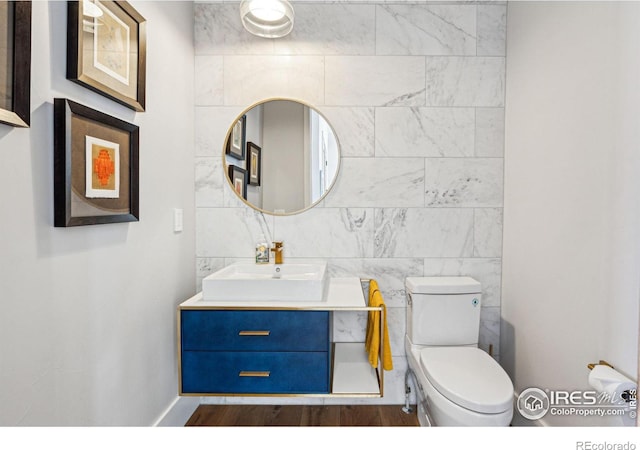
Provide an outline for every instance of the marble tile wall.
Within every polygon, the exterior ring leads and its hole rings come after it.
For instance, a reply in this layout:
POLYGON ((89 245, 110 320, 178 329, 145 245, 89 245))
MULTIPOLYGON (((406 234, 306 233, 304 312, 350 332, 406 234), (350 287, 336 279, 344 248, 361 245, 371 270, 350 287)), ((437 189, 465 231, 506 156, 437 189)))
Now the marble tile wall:
MULTIPOLYGON (((237 2, 195 3, 196 91, 196 267, 198 280, 233 261, 252 258, 256 241, 261 234, 285 241, 287 260, 326 260, 332 276, 354 276, 377 279, 388 306, 391 341, 395 370, 385 374, 385 398, 354 401, 399 404, 404 403, 405 276, 469 275, 483 283, 480 346, 499 358, 499 334, 501 269, 506 5, 502 3, 411 3, 340 2, 330 3, 294 2, 296 21, 293 33, 280 40, 265 40, 247 34, 240 24, 237 2), (301 214, 284 217, 266 216, 243 205, 228 186, 223 172, 222 147, 228 126, 247 106, 269 97, 297 98, 315 106, 330 120, 341 144, 342 158, 339 177, 331 193, 317 206, 301 214)), ((336 341, 364 340, 365 317, 359 313, 335 314, 334 333, 336 341)), ((257 402, 256 398, 208 398, 209 402, 257 402)), ((337 399, 312 399, 318 403, 345 402, 337 399)))

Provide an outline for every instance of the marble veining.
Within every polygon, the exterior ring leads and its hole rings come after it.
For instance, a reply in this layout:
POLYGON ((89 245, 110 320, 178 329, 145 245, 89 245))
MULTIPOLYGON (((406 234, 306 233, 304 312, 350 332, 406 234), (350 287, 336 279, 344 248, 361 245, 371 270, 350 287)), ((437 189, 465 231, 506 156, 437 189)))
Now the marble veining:
MULTIPOLYGON (((336 342, 364 342, 367 319, 367 312, 353 311, 346 312, 342 311, 334 313, 334 318, 333 337, 336 342)), ((392 355, 397 357, 405 354, 404 349, 405 319, 405 308, 397 308, 387 306, 387 319, 392 355)))
POLYGON ((392 156, 397 157, 431 157, 435 156, 468 157, 473 156, 474 148, 475 112, 473 108, 437 108, 415 107, 376 108, 375 125, 376 132, 375 153, 376 157, 392 156))
POLYGON ((364 342, 367 320, 367 313, 360 311, 343 311, 341 312, 334 313, 333 324, 333 337, 336 342, 364 342))
POLYGON ((325 56, 262 56, 227 55, 224 60, 224 99, 225 105, 241 105, 245 107, 267 98, 287 98, 300 99, 314 105, 324 105, 325 92, 325 82, 324 78, 325 66, 325 56))
POLYGON ((375 114, 375 109, 372 107, 328 107, 319 107, 319 111, 323 114, 334 129, 337 138, 339 142, 342 157, 369 157, 374 156, 375 114))
POLYGON ((475 156, 482 157, 493 157, 502 158, 504 155, 504 108, 476 108, 475 150, 475 156))
POLYGON ((267 219, 260 213, 244 206, 237 208, 199 208, 196 212, 196 246, 199 250, 197 256, 208 257, 230 257, 245 256, 249 257, 255 254, 255 243, 260 236, 264 235, 266 231, 273 229, 273 217, 267 219))
POLYGON ((433 106, 459 106, 500 107, 504 106, 505 70, 505 57, 446 57, 434 56, 426 58, 426 105, 433 106))
POLYGON ((460 257, 471 256, 473 235, 473 210, 466 208, 386 208, 376 210, 375 220, 374 257, 416 257, 426 255, 445 257, 460 257))
POLYGON ((502 208, 476 208, 474 211, 474 240, 473 255, 480 257, 500 257, 502 254, 502 208))
POLYGON ((477 6, 477 55, 482 56, 504 56, 506 51, 506 4, 495 5, 484 4, 477 6))
POLYGON ((238 8, 238 4, 226 4, 194 3, 194 16, 195 20, 194 27, 195 49, 197 55, 237 55, 244 54, 261 55, 274 53, 274 44, 273 40, 257 37, 245 31, 242 25, 238 8))
POLYGON ((223 84, 223 57, 215 55, 195 55, 195 84, 194 93, 196 106, 205 105, 219 105, 223 104, 224 93, 223 84))
POLYGON ((295 25, 291 33, 283 38, 274 40, 274 53, 279 54, 297 54, 354 55, 365 55, 374 53, 375 9, 373 5, 335 4, 295 4, 295 25))
POLYGON ((225 262, 224 258, 205 258, 197 257, 196 260, 196 273, 197 291, 201 291, 202 287, 202 279, 212 273, 225 267, 225 262))
POLYGON ((377 5, 376 30, 376 54, 381 55, 397 54, 418 55, 476 55, 476 7, 472 5, 409 5, 391 4, 391 5, 377 5))
POLYGON ((425 102, 425 61, 423 57, 407 56, 385 56, 381 57, 365 56, 346 57, 342 56, 326 56, 325 61, 325 76, 326 104, 338 106, 365 106, 369 105, 378 106, 423 106, 425 102))
POLYGON ((314 208, 301 215, 275 217, 275 237, 280 236, 285 242, 286 256, 295 257, 372 257, 373 211, 367 208, 314 208))
POLYGON ((357 206, 361 207, 378 206, 423 206, 424 198, 423 190, 424 186, 424 168, 422 164, 423 159, 411 158, 342 158, 339 178, 331 193, 325 199, 326 206, 357 206))
POLYGON ((421 103, 425 93, 425 89, 420 89, 415 91, 404 94, 391 99, 382 104, 382 106, 396 106, 409 105, 421 103))
POLYGON ((220 174, 223 173, 223 163, 221 157, 197 157, 195 161, 195 201, 196 207, 218 207, 223 205, 223 182, 225 181, 220 174))
POLYGON ((222 155, 226 134, 229 128, 236 118, 242 111, 242 107, 195 107, 195 131, 196 135, 195 142, 195 152, 196 156, 213 156, 218 157, 222 155))
POLYGON ((404 347, 404 337, 406 333, 406 308, 387 307, 387 318, 392 355, 397 356, 402 356, 405 354, 404 347))
MULTIPOLYGON (((367 259, 345 258, 331 258, 328 262, 328 268, 330 276, 342 277, 357 274, 362 278, 377 280, 381 292, 387 306, 392 307, 403 307, 407 304, 404 284, 404 279, 409 276, 423 276, 423 258, 371 258, 367 259)), ((368 288, 366 284, 363 290, 368 294, 368 288)))
POLYGON ((434 158, 425 160, 425 206, 492 207, 502 206, 503 194, 503 161, 499 158, 434 158))

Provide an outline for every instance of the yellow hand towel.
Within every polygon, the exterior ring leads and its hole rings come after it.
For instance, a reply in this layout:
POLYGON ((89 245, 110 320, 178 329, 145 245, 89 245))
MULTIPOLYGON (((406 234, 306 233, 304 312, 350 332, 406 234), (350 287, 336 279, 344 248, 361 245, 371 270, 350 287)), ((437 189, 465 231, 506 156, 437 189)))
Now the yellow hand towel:
MULTIPOLYGON (((369 297, 368 306, 373 307, 377 307, 381 306, 384 313, 383 328, 383 336, 382 365, 383 369, 389 371, 393 369, 392 358, 387 323, 386 305, 375 280, 371 280, 369 287, 369 297)), ((367 351, 369 361, 373 368, 377 368, 380 349, 380 311, 369 311, 366 332, 365 350, 367 351)))

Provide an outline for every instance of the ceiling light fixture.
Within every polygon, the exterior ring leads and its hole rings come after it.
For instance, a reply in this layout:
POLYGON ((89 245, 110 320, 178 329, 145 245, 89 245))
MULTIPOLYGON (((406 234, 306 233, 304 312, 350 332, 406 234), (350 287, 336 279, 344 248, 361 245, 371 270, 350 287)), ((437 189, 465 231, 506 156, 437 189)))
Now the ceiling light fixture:
POLYGON ((240 4, 240 14, 243 25, 247 31, 258 36, 268 38, 277 38, 285 36, 291 32, 293 28, 294 18, 294 13, 292 5, 286 0, 242 0, 240 4))

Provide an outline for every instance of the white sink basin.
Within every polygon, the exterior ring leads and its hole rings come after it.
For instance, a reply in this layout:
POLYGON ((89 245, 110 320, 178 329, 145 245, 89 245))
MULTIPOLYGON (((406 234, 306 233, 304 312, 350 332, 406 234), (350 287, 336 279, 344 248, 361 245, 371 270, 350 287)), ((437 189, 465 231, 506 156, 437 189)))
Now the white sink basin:
POLYGON ((296 263, 277 265, 272 264, 234 263, 204 278, 202 283, 203 301, 285 301, 316 302, 324 300, 325 287, 327 279, 326 263, 296 263))

